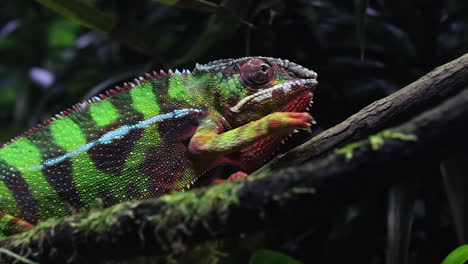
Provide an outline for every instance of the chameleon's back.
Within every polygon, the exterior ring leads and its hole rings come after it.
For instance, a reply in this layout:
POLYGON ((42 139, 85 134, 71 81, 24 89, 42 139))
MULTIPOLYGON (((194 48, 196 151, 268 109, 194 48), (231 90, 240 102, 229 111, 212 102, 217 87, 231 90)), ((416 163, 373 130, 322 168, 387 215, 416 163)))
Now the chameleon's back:
POLYGON ((178 159, 168 158, 177 153, 179 145, 193 134, 199 121, 204 114, 200 106, 190 101, 192 95, 188 94, 184 86, 189 72, 182 73, 158 74, 154 73, 135 81, 136 85, 128 84, 116 90, 111 90, 104 96, 94 98, 87 102, 80 104, 34 128, 0 148, 0 211, 23 219, 32 223, 54 216, 61 216, 69 214, 71 208, 80 208, 95 202, 100 197, 106 206, 130 199, 156 197, 175 189, 180 189, 193 180, 196 175, 185 158, 182 144, 178 159))

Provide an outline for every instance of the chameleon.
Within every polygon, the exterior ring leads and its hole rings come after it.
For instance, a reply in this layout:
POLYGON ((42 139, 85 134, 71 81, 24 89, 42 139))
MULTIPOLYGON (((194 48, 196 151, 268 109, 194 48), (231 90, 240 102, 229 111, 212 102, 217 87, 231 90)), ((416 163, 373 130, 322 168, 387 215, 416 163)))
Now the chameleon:
POLYGON ((72 214, 76 210, 89 207, 99 199, 106 207, 129 200, 154 198, 176 191, 188 189, 202 178, 208 178, 219 168, 228 165, 240 170, 223 180, 242 178, 265 163, 288 136, 299 129, 309 129, 314 120, 307 111, 312 104, 313 92, 317 85, 317 73, 288 60, 266 57, 244 57, 237 59, 223 59, 196 65, 193 71, 185 70, 153 71, 77 104, 34 127, 0 147, 0 237, 5 237, 27 230, 39 222, 52 217, 60 217, 72 214))

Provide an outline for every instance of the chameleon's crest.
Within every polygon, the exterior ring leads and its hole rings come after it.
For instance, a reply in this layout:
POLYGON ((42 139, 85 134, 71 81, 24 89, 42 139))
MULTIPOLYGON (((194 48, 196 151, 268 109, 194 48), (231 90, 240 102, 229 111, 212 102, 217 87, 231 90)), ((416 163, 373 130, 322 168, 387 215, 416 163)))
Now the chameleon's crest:
POLYGON ((253 59, 263 59, 271 64, 278 65, 283 68, 291 71, 295 73, 302 78, 310 78, 317 79, 317 73, 302 66, 290 61, 277 58, 267 57, 258 57, 245 57, 237 59, 223 59, 210 62, 206 64, 197 64, 194 71, 203 72, 218 72, 224 69, 237 66, 237 68, 241 64, 253 59))
POLYGON ((129 90, 135 87, 136 86, 146 82, 153 79, 167 78, 168 76, 175 75, 188 75, 192 73, 188 70, 184 68, 181 73, 177 68, 175 71, 169 70, 168 70, 167 74, 165 71, 161 70, 159 72, 153 71, 150 73, 145 73, 144 75, 134 79, 134 80, 130 82, 126 82, 121 86, 117 86, 113 89, 110 89, 105 92, 105 94, 98 95, 100 99, 105 99, 105 98, 114 96, 119 93, 125 91, 129 90))
POLYGON ((90 98, 82 102, 78 103, 67 109, 62 111, 54 116, 31 128, 20 135, 13 138, 9 141, 1 145, 0 144, 0 149, 9 144, 19 139, 27 136, 42 129, 54 121, 70 115, 76 112, 81 111, 88 109, 90 104, 99 102, 104 99, 115 96, 120 93, 127 91, 141 84, 153 79, 167 78, 172 75, 187 75, 191 74, 190 70, 184 69, 180 72, 177 68, 175 71, 170 70, 169 69, 167 73, 161 69, 159 72, 153 71, 150 73, 145 73, 144 75, 134 79, 133 81, 123 83, 121 86, 115 86, 115 88, 109 89, 102 94, 97 95, 90 98))

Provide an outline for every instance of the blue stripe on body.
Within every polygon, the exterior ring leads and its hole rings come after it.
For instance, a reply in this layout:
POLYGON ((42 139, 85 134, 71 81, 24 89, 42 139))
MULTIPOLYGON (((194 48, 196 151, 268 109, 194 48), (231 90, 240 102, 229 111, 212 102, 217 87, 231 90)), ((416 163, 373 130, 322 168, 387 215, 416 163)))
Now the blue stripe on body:
POLYGON ((33 167, 28 168, 28 170, 41 170, 47 167, 61 162, 74 156, 87 151, 93 147, 100 144, 107 144, 111 143, 115 139, 120 139, 134 129, 147 128, 153 124, 168 119, 175 118, 179 118, 187 115, 194 112, 197 113, 202 112, 202 110, 196 109, 186 108, 188 109, 181 109, 175 110, 171 112, 159 115, 140 121, 133 125, 125 125, 118 128, 112 131, 107 132, 99 138, 93 141, 68 152, 61 156, 54 158, 46 160, 41 164, 33 167))

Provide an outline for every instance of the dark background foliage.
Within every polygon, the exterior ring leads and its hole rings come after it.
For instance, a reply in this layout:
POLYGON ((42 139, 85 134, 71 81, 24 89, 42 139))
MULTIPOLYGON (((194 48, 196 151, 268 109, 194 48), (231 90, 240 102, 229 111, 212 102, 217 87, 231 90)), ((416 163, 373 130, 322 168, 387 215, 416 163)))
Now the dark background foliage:
MULTIPOLYGON (((319 83, 312 112, 318 122, 315 133, 334 125, 368 104, 393 92, 415 80, 435 67, 468 52, 468 0, 414 0, 332 1, 310 0, 238 1, 232 0, 216 1, 231 10, 236 16, 165 5, 147 0, 136 1, 99 0, 86 2, 117 18, 116 34, 103 34, 82 26, 36 2, 19 0, 3 1, 0 11, 0 139, 4 142, 31 126, 76 103, 152 69, 193 68, 195 63, 205 63, 214 59, 258 55, 288 59, 319 72, 319 83), (122 42, 116 35, 125 36, 122 42)), ((388 219, 390 213, 389 190, 377 189, 349 208, 338 208, 328 224, 309 230, 305 227, 295 234, 285 235, 266 245, 309 263, 341 263, 353 260, 362 263, 386 263, 390 249, 388 219)), ((413 226, 409 232, 408 263, 438 263, 458 244, 446 194, 451 190, 444 188, 438 164, 428 164, 426 168, 421 168, 410 184, 415 209, 405 213, 413 226)))

